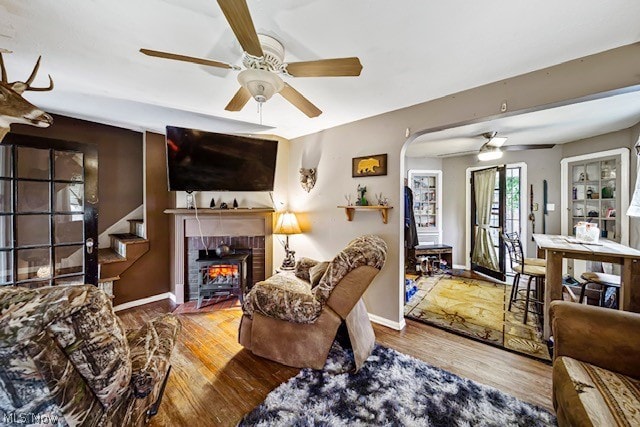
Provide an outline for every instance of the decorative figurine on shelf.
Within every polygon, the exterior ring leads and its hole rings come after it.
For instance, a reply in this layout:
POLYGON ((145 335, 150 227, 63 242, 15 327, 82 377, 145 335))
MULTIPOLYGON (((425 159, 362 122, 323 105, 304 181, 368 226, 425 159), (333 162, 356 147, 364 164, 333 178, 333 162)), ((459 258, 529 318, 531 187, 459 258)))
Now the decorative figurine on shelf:
POLYGON ((347 206, 352 206, 352 196, 351 194, 348 194, 344 195, 344 197, 347 202, 347 206))
POLYGON ((358 199, 355 205, 362 206, 368 206, 368 202, 365 196, 366 191, 366 186, 362 186, 358 183, 357 190, 359 194, 358 199))
POLYGON ((228 209, 228 207, 227 203, 223 202, 220 205, 220 209, 228 209))
POLYGON ((216 197, 212 197, 211 201, 210 202, 210 209, 214 209, 216 207, 215 198, 216 197))
POLYGON ((388 198, 383 196, 383 193, 378 193, 380 194, 374 194, 374 195, 376 199, 378 207, 379 206, 388 206, 388 198))
POLYGON ((592 199, 593 193, 594 193, 592 187, 588 187, 587 192, 586 190, 586 195, 587 199, 592 199))
POLYGON ((234 198, 233 203, 233 208, 235 209, 239 208, 237 207, 239 206, 236 198, 234 198))
POLYGON ((186 198, 186 208, 189 209, 194 209, 195 207, 194 201, 194 197, 191 191, 187 191, 186 198))

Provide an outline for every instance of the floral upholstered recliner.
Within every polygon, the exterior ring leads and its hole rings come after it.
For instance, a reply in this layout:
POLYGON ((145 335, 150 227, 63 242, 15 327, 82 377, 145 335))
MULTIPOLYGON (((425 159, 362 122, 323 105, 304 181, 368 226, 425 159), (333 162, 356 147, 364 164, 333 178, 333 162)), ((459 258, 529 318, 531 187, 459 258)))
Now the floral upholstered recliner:
POLYGON ((78 286, 58 286, 35 289, 12 287, 0 288, 0 425, 49 424, 63 426, 137 426, 145 423, 149 414, 154 412, 170 366, 168 361, 181 325, 172 314, 149 322, 139 330, 125 331, 116 315, 106 294, 92 285, 78 286))
POLYGON ((295 273, 280 273, 254 285, 244 298, 243 311, 239 334, 239 342, 255 354, 291 366, 319 369, 323 367, 332 343, 341 323, 345 321, 355 358, 356 368, 360 368, 372 351, 375 341, 375 336, 361 296, 384 265, 388 246, 379 236, 367 235, 356 238, 331 261, 324 263, 304 258, 297 263, 295 273))

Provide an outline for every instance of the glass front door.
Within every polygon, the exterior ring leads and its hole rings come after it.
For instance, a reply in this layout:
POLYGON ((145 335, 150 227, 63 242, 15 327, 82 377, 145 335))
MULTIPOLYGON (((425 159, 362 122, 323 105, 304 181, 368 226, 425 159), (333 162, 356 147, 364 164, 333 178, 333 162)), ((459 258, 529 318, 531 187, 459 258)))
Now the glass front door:
POLYGON ((95 145, 9 134, 0 147, 0 285, 14 285, 34 287, 68 284, 98 283, 97 249, 97 151, 95 145))
POLYGON ((506 182, 506 170, 504 166, 496 167, 473 171, 471 177, 471 269, 502 281, 506 279, 505 262, 505 253, 503 241, 501 234, 505 228, 506 182))

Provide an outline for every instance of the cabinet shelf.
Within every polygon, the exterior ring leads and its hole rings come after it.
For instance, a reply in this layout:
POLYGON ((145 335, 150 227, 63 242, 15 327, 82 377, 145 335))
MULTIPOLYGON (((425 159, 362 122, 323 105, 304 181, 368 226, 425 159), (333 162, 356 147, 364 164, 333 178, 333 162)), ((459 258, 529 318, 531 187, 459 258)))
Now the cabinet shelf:
POLYGON ((438 170, 414 169, 408 171, 408 182, 413 194, 413 207, 412 214, 415 220, 419 244, 442 244, 442 232, 441 228, 442 214, 442 203, 441 199, 442 191, 442 172, 438 170))
POLYGON ((338 206, 336 207, 345 209, 345 211, 348 221, 352 221, 356 210, 378 210, 381 214, 383 223, 386 224, 388 223, 388 211, 394 207, 390 206, 371 205, 373 206, 338 206))
POLYGON ((628 164, 625 160, 628 156, 627 149, 612 150, 605 155, 594 153, 591 157, 579 156, 566 159, 567 167, 566 172, 569 178, 563 191, 568 194, 567 221, 568 230, 563 227, 564 233, 573 234, 572 227, 579 222, 586 221, 598 226, 603 237, 619 240, 629 232, 623 216, 616 218, 614 213, 625 212, 627 207, 622 205, 623 199, 616 193, 616 189, 624 189, 628 184, 628 164), (589 212, 599 214, 596 216, 588 216, 589 212), (583 215, 576 215, 579 211, 583 215))

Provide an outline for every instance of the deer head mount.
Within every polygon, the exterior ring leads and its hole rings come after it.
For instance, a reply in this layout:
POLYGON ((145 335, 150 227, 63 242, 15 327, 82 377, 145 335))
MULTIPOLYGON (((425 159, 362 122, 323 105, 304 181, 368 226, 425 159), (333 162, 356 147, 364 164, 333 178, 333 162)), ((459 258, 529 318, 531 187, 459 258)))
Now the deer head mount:
POLYGON ((22 94, 26 91, 49 91, 53 89, 54 85, 51 77, 49 74, 49 86, 43 88, 30 86, 37 74, 40 64, 41 57, 39 57, 29 78, 24 82, 20 81, 8 82, 7 74, 2 55, 0 51, 0 69, 1 73, 0 86, 0 142, 9 131, 11 123, 20 123, 38 127, 47 127, 53 123, 53 118, 48 114, 43 111, 23 98, 22 94))
POLYGON ((302 187, 306 192, 310 192, 315 185, 316 181, 317 169, 315 168, 306 169, 301 167, 299 171, 300 175, 300 182, 302 187))

